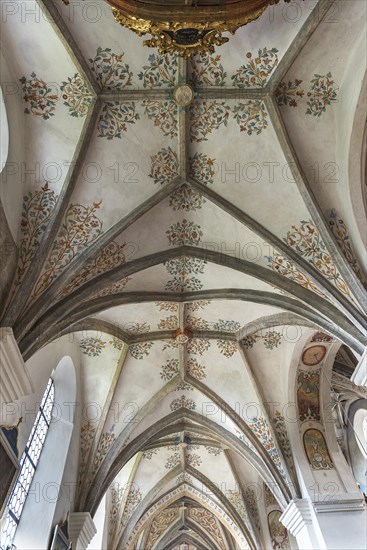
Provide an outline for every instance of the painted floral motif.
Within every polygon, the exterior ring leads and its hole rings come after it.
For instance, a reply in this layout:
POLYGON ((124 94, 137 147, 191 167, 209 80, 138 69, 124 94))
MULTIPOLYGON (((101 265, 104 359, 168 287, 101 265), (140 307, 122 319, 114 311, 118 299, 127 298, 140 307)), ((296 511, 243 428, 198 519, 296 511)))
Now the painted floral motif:
POLYGON ((273 550, 282 550, 289 549, 290 547, 289 539, 287 530, 284 526, 280 521, 280 518, 283 512, 276 510, 272 510, 268 515, 268 526, 271 539, 272 545, 273 550))
POLYGON ((178 222, 170 226, 169 230, 165 231, 170 245, 182 246, 183 245, 198 245, 203 235, 203 233, 200 226, 191 221, 185 219, 181 222, 178 222))
POLYGON ((129 491, 126 500, 123 514, 121 520, 120 525, 122 529, 125 526, 133 513, 141 501, 142 499, 142 494, 139 488, 134 484, 129 485, 127 489, 129 491))
POLYGON ((249 511, 258 530, 259 528, 260 530, 260 521, 257 503, 257 496, 255 490, 249 487, 245 489, 245 495, 246 501, 248 505, 249 511))
MULTIPOLYGON (((166 361, 166 364, 161 367, 160 375, 161 379, 167 381, 171 380, 174 376, 178 374, 179 370, 179 363, 178 359, 170 359, 166 361)), ((172 409, 172 405, 171 404, 171 409, 174 410, 172 409)))
POLYGON ((228 547, 225 543, 218 525, 218 521, 215 517, 210 511, 205 508, 201 507, 189 507, 187 511, 187 516, 203 528, 210 536, 216 543, 216 547, 222 550, 228 550, 228 547))
POLYGON ((202 460, 201 458, 198 454, 194 453, 187 453, 185 459, 188 465, 194 468, 197 467, 198 467, 202 464, 202 460))
POLYGON ((298 101, 305 97, 307 97, 307 105, 306 114, 320 117, 326 110, 329 105, 336 102, 339 89, 338 85, 334 81, 330 72, 325 75, 314 74, 314 78, 310 82, 310 87, 306 96, 304 91, 300 86, 303 81, 298 79, 291 81, 281 83, 275 93, 276 100, 279 106, 298 107, 298 101))
POLYGON ((191 312, 196 312, 201 310, 211 304, 211 301, 207 300, 198 300, 200 301, 196 301, 189 303, 187 303, 187 310, 191 312))
POLYGON ((265 503, 267 507, 270 506, 277 505, 277 501, 271 490, 268 486, 269 485, 264 484, 264 489, 265 503))
POLYGON ((101 297, 113 294, 122 292, 125 288, 127 284, 133 278, 129 277, 125 277, 119 281, 112 283, 97 293, 95 296, 101 297))
POLYGON ((320 405, 319 400, 320 378, 320 369, 310 372, 302 370, 299 370, 297 381, 298 386, 297 393, 297 397, 299 416, 300 422, 308 420, 320 421, 320 405))
POLYGON ((19 284, 24 275, 28 269, 39 245, 44 231, 57 203, 58 196, 51 190, 46 182, 41 189, 33 192, 29 192, 24 198, 21 225, 21 240, 19 252, 19 256, 16 279, 16 284, 19 284))
POLYGON ((59 99, 58 92, 56 88, 37 77, 35 72, 31 72, 31 77, 28 81, 24 75, 20 80, 22 85, 23 99, 27 104, 24 110, 25 114, 30 114, 42 117, 45 121, 55 114, 54 111, 56 107, 56 104, 59 99))
POLYGON ((86 337, 81 339, 80 343, 80 347, 83 351, 83 354, 94 357, 99 356, 106 345, 106 342, 100 338, 96 337, 86 337))
POLYGON ((238 491, 227 491, 226 496, 229 501, 241 517, 247 524, 248 521, 248 516, 244 503, 240 494, 238 491))
POLYGON ((264 417, 254 417, 252 421, 248 424, 251 429, 254 433, 260 442, 268 453, 270 457, 279 470, 283 477, 285 477, 285 473, 281 463, 279 455, 274 443, 274 441, 269 429, 267 422, 264 417))
POLYGON ((339 246, 343 254, 355 273, 359 280, 367 287, 365 278, 362 272, 358 261, 355 256, 350 239, 347 228, 343 220, 339 218, 335 209, 331 209, 329 213, 329 224, 339 246))
POLYGON ((154 126, 160 128, 165 136, 173 138, 178 135, 178 119, 177 117, 178 111, 176 103, 173 101, 147 100, 143 100, 142 105, 144 108, 144 113, 148 118, 154 122, 154 126))
POLYGON ((240 329, 241 328, 241 324, 232 320, 227 320, 219 319, 213 326, 214 330, 223 331, 234 332, 240 329))
POLYGON ((245 444, 252 452, 258 455, 258 451, 256 449, 250 441, 243 433, 236 429, 235 430, 236 434, 239 440, 245 444))
POLYGON ((190 475, 185 472, 182 472, 176 479, 176 484, 187 483, 192 483, 192 479, 190 475))
POLYGON ((46 263, 44 272, 38 280, 33 293, 33 297, 37 296, 43 292, 52 282, 66 266, 90 244, 100 236, 102 232, 102 223, 95 213, 100 207, 101 201, 89 207, 71 204, 66 211, 62 225, 54 242, 46 263))
POLYGON ((178 518, 180 514, 180 510, 177 508, 168 508, 163 510, 152 520, 149 530, 149 535, 144 545, 144 550, 152 550, 155 546, 156 541, 158 541, 163 533, 165 533, 171 524, 178 518))
POLYGON ((193 391, 194 389, 190 384, 184 381, 181 381, 175 389, 174 391, 193 391))
POLYGON ((169 182, 173 179, 178 175, 179 168, 179 164, 176 151, 175 153, 170 146, 166 148, 162 148, 157 154, 151 156, 151 171, 149 175, 153 179, 155 184, 158 183, 162 185, 169 182))
POLYGON ((234 118, 240 127, 240 132, 245 131, 249 136, 255 133, 258 135, 268 127, 267 113, 264 102, 260 100, 246 100, 233 107, 234 118))
POLYGON ((85 470, 88 454, 93 442, 96 432, 97 428, 97 424, 92 422, 88 420, 83 425, 81 429, 80 444, 80 459, 79 474, 80 482, 82 481, 82 477, 85 470))
POLYGON ((303 89, 302 90, 300 86, 303 81, 301 80, 295 79, 295 81, 282 82, 278 87, 275 93, 275 97, 277 102, 279 106, 284 106, 297 107, 298 105, 297 101, 303 97, 305 93, 303 89))
POLYGON ((181 464, 181 457, 179 452, 177 452, 168 457, 165 464, 165 468, 168 469, 172 469, 180 464, 181 464))
POLYGON ((186 319, 186 326, 191 329, 202 330, 208 330, 210 326, 208 321, 200 317, 195 317, 188 315, 186 319))
POLYGON ((326 334, 322 332, 318 332, 316 333, 315 333, 311 340, 311 342, 320 342, 318 343, 325 342, 332 342, 333 340, 333 338, 329 335, 326 334))
POLYGON ((127 124, 134 124, 141 116, 135 111, 136 107, 134 101, 127 101, 123 103, 115 102, 105 102, 101 111, 98 126, 99 134, 98 132, 98 137, 104 137, 110 140, 114 138, 118 138, 121 139, 122 133, 127 131, 127 124))
POLYGON ((172 315, 168 317, 160 320, 159 324, 157 325, 159 330, 174 330, 178 327, 179 321, 178 317, 176 315, 172 315))
POLYGON ((311 88, 307 95, 308 99, 307 104, 307 109, 306 114, 320 117, 325 110, 327 106, 337 101, 337 96, 339 88, 335 83, 330 72, 323 76, 316 73, 311 81, 311 88))
POLYGON ((224 86, 227 74, 224 70, 224 66, 220 63, 221 57, 220 55, 211 55, 207 52, 202 55, 196 55, 190 59, 191 73, 191 80, 194 87, 213 86, 219 87, 224 86))
POLYGON ((219 456, 222 452, 222 449, 219 447, 206 446, 206 449, 208 453, 215 456, 219 456))
POLYGON ((99 442, 94 460, 93 473, 97 472, 101 465, 110 448, 115 440, 115 435, 112 431, 103 433, 99 442))
POLYGON ((152 448, 154 449, 149 449, 143 452, 142 457, 145 459, 150 460, 158 453, 158 449, 156 448, 152 448))
POLYGON ((292 226, 292 230, 287 233, 287 237, 283 240, 299 254, 312 264, 324 276, 334 284, 336 288, 342 292, 350 298, 351 296, 347 285, 338 271, 321 237, 317 228, 310 219, 309 221, 301 221, 300 227, 292 226))
POLYGON ((109 516, 109 530, 108 534, 110 540, 112 536, 113 536, 117 520, 123 497, 124 489, 122 486, 121 488, 117 482, 115 485, 110 487, 111 496, 111 500, 109 516))
POLYGON ((130 70, 129 65, 122 62, 125 53, 117 54, 113 53, 110 48, 106 48, 98 47, 95 57, 88 60, 91 64, 91 70, 95 75, 98 82, 102 90, 118 90, 132 85, 132 80, 133 74, 130 70))
POLYGON ((186 212, 195 211, 202 208, 202 206, 207 200, 199 193, 186 184, 184 184, 176 190, 171 194, 170 199, 169 205, 173 210, 177 211, 182 210, 186 212))
POLYGON ((289 440, 286 425, 285 420, 281 413, 277 410, 275 410, 274 419, 274 425, 278 441, 285 457, 288 466, 293 473, 295 472, 293 457, 289 440))
POLYGON ((250 88, 257 87, 264 88, 271 73, 278 64, 278 57, 277 55, 278 51, 275 47, 269 50, 265 47, 258 50, 258 54, 254 59, 251 52, 247 52, 246 55, 247 60, 246 64, 242 65, 231 78, 234 86, 245 88, 250 88))
POLYGON ((225 357, 230 358, 235 354, 238 350, 237 342, 228 340, 220 339, 219 338, 216 342, 219 350, 225 357))
POLYGON ((230 107, 223 102, 218 102, 216 99, 210 102, 204 101, 195 101, 192 105, 190 111, 190 119, 191 123, 190 130, 190 140, 198 142, 207 141, 207 135, 218 129, 222 125, 227 126, 229 117, 230 107))
POLYGON ((312 291, 318 295, 324 297, 323 293, 314 282, 310 279, 299 269, 293 263, 283 256, 278 254, 273 257, 269 257, 269 267, 276 272, 285 277, 295 282, 301 286, 308 289, 312 291))
POLYGON ((167 281, 165 286, 165 290, 175 292, 182 292, 194 290, 200 290, 203 286, 203 284, 195 275, 203 274, 207 261, 195 258, 182 257, 182 258, 173 259, 164 263, 164 265, 170 275, 174 275, 174 278, 167 281))
POLYGON ((202 380, 207 377, 205 372, 206 366, 202 364, 201 364, 194 358, 189 358, 187 362, 187 372, 194 377, 199 380, 202 380))
POLYGON ((187 345, 187 350, 189 354, 201 356, 205 353, 204 352, 209 350, 211 346, 211 344, 210 340, 201 338, 193 338, 191 339, 190 339, 187 345))
POLYGON ((129 345, 129 352, 131 356, 135 359, 140 360, 144 359, 144 357, 148 356, 152 347, 154 343, 151 341, 147 342, 143 342, 129 345))
POLYGON ((177 312, 179 311, 179 304, 174 302, 156 302, 156 306, 158 306, 160 311, 177 312))
POLYGON ((334 467, 328 451, 325 439, 323 435, 319 430, 315 429, 309 429, 304 432, 303 438, 304 446, 307 457, 312 469, 317 470, 326 470, 333 469, 334 467))
POLYGON ((144 322, 143 323, 131 322, 124 326, 123 325, 123 330, 128 334, 130 335, 143 334, 150 331, 150 326, 148 323, 144 322))
POLYGON ((215 159, 212 159, 205 154, 200 152, 196 152, 192 157, 189 157, 189 173, 192 178, 197 180, 205 185, 213 183, 213 178, 216 172, 215 159))
POLYGON ((121 352, 124 347, 124 342, 118 338, 114 337, 113 338, 113 339, 108 342, 113 348, 121 352))
POLYGON ((93 97, 88 88, 85 82, 77 72, 73 78, 69 77, 67 81, 62 82, 60 88, 62 92, 62 98, 64 101, 64 105, 69 108, 69 114, 74 117, 82 117, 86 115, 93 100, 93 97))
POLYGON ((143 66, 143 69, 138 75, 139 80, 142 80, 144 88, 150 88, 150 89, 164 86, 171 87, 175 86, 178 67, 177 55, 167 53, 165 54, 150 54, 148 58, 149 65, 143 66))
POLYGON ((119 266, 125 263, 125 256, 124 251, 126 246, 126 242, 121 245, 114 241, 112 241, 104 247, 90 260, 85 263, 82 268, 72 280, 64 288, 59 295, 66 296, 93 278, 100 274, 108 271, 115 267, 119 266))
POLYGON ((273 330, 269 330, 263 334, 261 333, 256 333, 246 336, 242 341, 243 345, 245 349, 249 349, 253 347, 256 342, 262 341, 266 348, 271 350, 278 347, 282 341, 282 334, 277 331, 273 330))
POLYGON ((182 396, 172 401, 170 405, 171 411, 175 411, 181 408, 185 408, 190 410, 194 410, 196 409, 196 405, 193 399, 188 398, 184 395, 182 395, 182 396))

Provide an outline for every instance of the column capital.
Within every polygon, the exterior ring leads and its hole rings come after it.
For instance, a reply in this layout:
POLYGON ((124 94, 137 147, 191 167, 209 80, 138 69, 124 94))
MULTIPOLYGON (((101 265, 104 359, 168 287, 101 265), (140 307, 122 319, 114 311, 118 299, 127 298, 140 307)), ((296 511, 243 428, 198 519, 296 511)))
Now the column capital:
POLYGON ((312 511, 310 501, 307 499, 295 499, 290 502, 280 518, 280 520, 282 523, 292 535, 296 536, 306 524, 312 524, 312 511))
POLYGON ((78 550, 86 550, 89 544, 97 531, 95 525, 91 516, 89 512, 75 512, 69 514, 69 536, 73 544, 73 549, 78 550))

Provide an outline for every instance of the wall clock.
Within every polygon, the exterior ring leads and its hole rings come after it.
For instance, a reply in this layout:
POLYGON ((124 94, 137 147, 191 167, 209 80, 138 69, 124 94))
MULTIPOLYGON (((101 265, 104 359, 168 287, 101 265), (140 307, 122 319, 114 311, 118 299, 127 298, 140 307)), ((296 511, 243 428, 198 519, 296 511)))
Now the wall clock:
POLYGON ((311 347, 310 347, 305 350, 302 355, 302 361, 305 365, 309 366, 313 366, 316 365, 321 362, 321 361, 324 357, 326 353, 326 347, 321 345, 316 345, 311 347))

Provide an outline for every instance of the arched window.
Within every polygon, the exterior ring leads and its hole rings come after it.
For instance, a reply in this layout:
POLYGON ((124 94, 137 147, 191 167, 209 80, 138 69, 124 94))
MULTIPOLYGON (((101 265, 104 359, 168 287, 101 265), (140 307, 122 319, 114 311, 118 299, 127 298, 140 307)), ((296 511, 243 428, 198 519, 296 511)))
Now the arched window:
POLYGON ((8 512, 5 520, 1 538, 1 549, 5 550, 12 547, 12 543, 19 523, 22 512, 31 484, 47 434, 51 419, 51 415, 54 402, 54 381, 50 378, 36 417, 34 424, 20 462, 20 470, 7 504, 8 508, 8 512))

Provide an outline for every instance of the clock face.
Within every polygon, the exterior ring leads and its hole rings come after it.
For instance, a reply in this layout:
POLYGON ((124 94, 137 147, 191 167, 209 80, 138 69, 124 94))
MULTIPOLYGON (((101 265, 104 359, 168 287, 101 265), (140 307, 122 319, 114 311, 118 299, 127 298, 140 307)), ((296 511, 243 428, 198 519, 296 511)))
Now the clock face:
POLYGON ((324 357, 326 353, 326 347, 321 345, 316 345, 311 347, 310 347, 303 352, 302 357, 302 361, 305 365, 312 366, 316 365, 321 362, 324 357))

